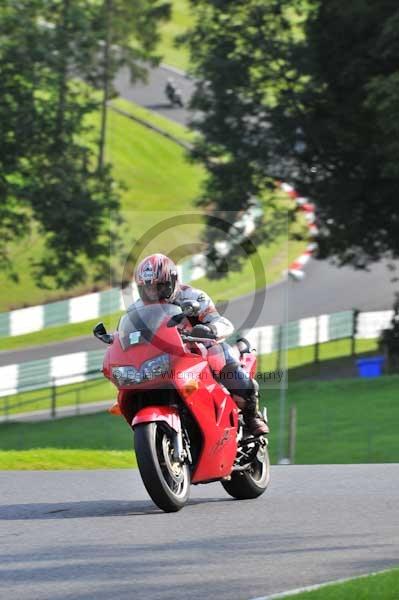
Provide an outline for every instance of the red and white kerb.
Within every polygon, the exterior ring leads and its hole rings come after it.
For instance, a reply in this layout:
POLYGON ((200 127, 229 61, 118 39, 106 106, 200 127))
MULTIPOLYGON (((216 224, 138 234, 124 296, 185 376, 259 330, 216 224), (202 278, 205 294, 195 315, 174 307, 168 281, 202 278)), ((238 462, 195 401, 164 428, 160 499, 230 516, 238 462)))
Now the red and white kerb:
POLYGON ((298 209, 299 210, 304 213, 308 228, 309 242, 307 246, 306 251, 302 254, 289 265, 288 274, 298 281, 304 278, 305 274, 303 270, 304 265, 308 262, 317 248, 317 242, 311 241, 318 233, 318 229, 315 223, 315 205, 306 198, 300 196, 290 184, 282 182, 278 182, 277 185, 283 191, 295 202, 298 209))

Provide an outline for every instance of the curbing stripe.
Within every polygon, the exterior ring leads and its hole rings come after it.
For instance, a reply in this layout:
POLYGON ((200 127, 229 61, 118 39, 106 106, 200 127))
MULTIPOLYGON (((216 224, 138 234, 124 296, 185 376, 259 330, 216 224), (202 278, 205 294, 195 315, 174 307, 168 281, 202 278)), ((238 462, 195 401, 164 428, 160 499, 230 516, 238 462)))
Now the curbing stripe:
POLYGON ((329 333, 330 329, 329 325, 330 317, 329 315, 321 315, 318 317, 319 321, 318 342, 323 343, 329 341, 329 333))
MULTIPOLYGON (((299 195, 293 186, 285 182, 277 182, 277 186, 288 195, 291 199, 295 201, 297 209, 303 212, 308 225, 308 235, 310 239, 318 234, 318 230, 315 224, 315 205, 306 198, 299 195)), ((313 242, 307 245, 307 250, 294 261, 290 265, 288 268, 288 274, 294 279, 299 281, 304 278, 305 274, 303 270, 304 265, 309 261, 317 248, 317 243, 313 242)))
POLYGON ((44 319, 43 328, 54 326, 64 325, 69 323, 69 300, 62 301, 51 303, 43 305, 44 309, 44 319))
POLYGON ((14 364, 15 365, 11 365, 0 367, 0 385, 3 386, 3 390, 7 391, 7 394, 2 394, 0 390, 0 395, 12 395, 17 393, 18 377, 18 365, 14 364))
POLYGON ((357 338, 369 339, 373 339, 378 337, 383 329, 389 328, 394 314, 394 310, 386 310, 388 311, 374 312, 365 312, 359 314, 357 326, 357 338))
POLYGON ((81 382, 86 379, 87 367, 87 352, 79 352, 70 354, 52 357, 50 363, 50 377, 52 382, 56 385, 68 385, 74 383, 81 382))
MULTIPOLYGON (((30 361, 16 365, 17 369, 17 392, 37 389, 51 385, 50 370, 50 359, 41 359, 34 361, 30 361)), ((1 395, 10 395, 8 390, 7 393, 1 395)))
POLYGON ((120 308, 120 297, 121 295, 119 289, 113 288, 99 293, 99 317, 103 315, 111 314, 118 311, 120 308))
POLYGON ((10 335, 10 321, 11 313, 9 312, 7 313, 0 313, 0 337, 9 337, 10 335))
POLYGON ((34 306, 28 308, 20 309, 12 312, 10 320, 10 335, 12 336, 30 333, 43 329, 44 319, 44 313, 43 306, 34 306))
POLYGON ((99 316, 100 296, 98 292, 71 299, 69 306, 69 323, 75 323, 96 318, 99 316))
POLYGON ((353 311, 342 311, 342 312, 331 314, 329 317, 329 324, 328 339, 331 340, 344 338, 352 336, 353 316, 353 311))
POLYGON ((309 317, 311 318, 301 319, 299 323, 300 323, 299 346, 301 347, 315 344, 316 340, 317 324, 317 317, 309 317))

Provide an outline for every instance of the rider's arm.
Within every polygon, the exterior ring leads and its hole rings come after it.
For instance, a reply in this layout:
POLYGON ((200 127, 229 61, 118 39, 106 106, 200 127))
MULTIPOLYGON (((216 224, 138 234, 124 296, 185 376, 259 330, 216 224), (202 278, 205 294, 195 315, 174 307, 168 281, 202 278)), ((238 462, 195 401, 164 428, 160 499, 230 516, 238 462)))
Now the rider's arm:
POLYGON ((209 296, 203 292, 201 292, 198 298, 200 305, 200 309, 198 314, 198 318, 201 323, 208 325, 219 341, 220 340, 229 337, 234 331, 234 326, 229 320, 219 314, 213 302, 209 296))

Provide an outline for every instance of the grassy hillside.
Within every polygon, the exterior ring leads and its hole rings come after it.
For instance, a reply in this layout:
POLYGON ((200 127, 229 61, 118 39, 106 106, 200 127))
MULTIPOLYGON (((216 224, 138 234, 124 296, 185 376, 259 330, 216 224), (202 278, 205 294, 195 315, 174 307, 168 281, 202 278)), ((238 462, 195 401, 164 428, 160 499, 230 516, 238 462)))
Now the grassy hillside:
POLYGON ((172 16, 170 21, 162 26, 162 39, 159 47, 159 51, 163 57, 163 61, 167 64, 184 70, 188 69, 189 59, 187 48, 175 48, 174 43, 175 37, 185 32, 190 26, 192 22, 192 18, 190 12, 189 0, 172 0, 172 16))
MULTIPOLYGON (((149 225, 162 218, 172 210, 185 211, 191 207, 195 198, 198 194, 203 173, 201 167, 188 163, 185 156, 185 150, 171 141, 117 113, 109 111, 108 134, 106 153, 107 159, 114 165, 114 177, 125 185, 122 197, 122 207, 126 224, 125 228, 117 233, 118 237, 122 235, 127 248, 149 225)), ((65 292, 61 290, 48 291, 37 288, 29 272, 29 261, 32 256, 38 256, 43 248, 38 232, 34 232, 31 237, 22 243, 11 248, 12 259, 20 275, 20 283, 10 282, 4 274, 0 272, 0 312, 26 305, 34 305, 65 297, 75 296, 90 290, 93 286, 90 278, 83 284, 65 292)), ((176 124, 174 128, 175 133, 185 135, 185 129, 176 124)), ((98 125, 98 116, 93 116, 93 125, 98 125)), ((193 231, 191 235, 193 240, 199 231, 193 231)), ((108 283, 105 273, 104 284, 108 283)))

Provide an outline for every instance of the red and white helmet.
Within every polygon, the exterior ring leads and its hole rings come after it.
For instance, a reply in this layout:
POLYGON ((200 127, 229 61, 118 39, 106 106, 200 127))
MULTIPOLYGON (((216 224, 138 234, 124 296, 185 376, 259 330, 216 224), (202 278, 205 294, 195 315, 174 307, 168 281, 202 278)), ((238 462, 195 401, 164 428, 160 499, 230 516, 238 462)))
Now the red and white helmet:
POLYGON ((149 256, 145 258, 140 262, 135 271, 135 281, 140 297, 143 302, 156 302, 160 300, 173 300, 178 290, 178 276, 177 267, 171 259, 163 254, 158 253, 149 256))

